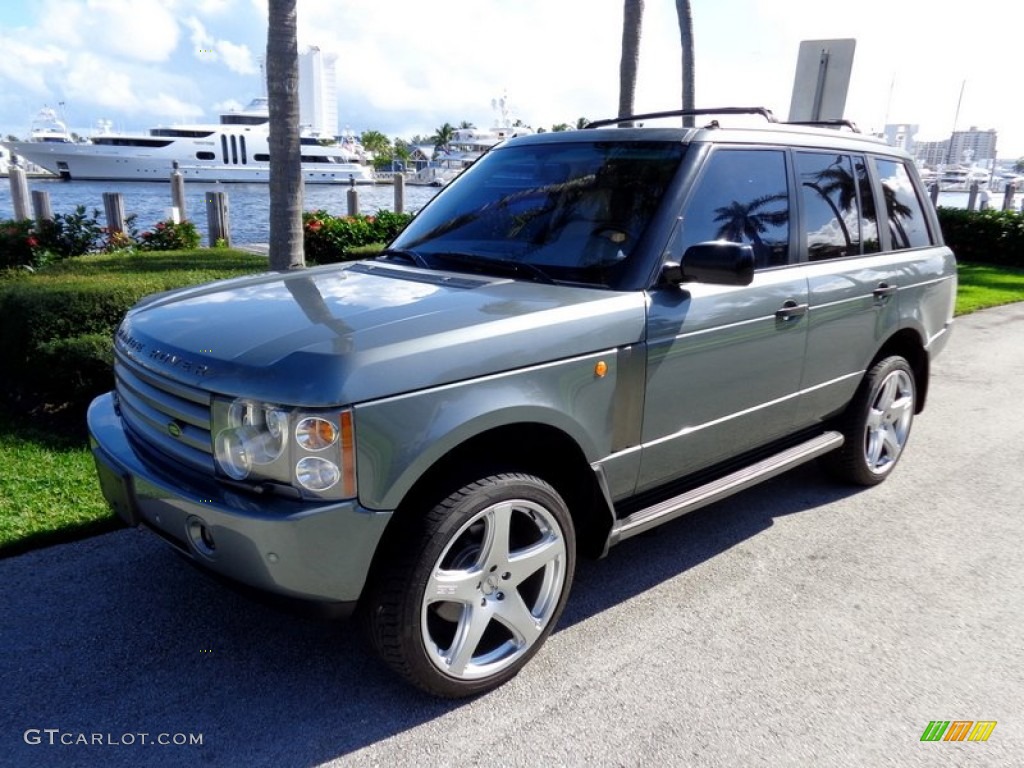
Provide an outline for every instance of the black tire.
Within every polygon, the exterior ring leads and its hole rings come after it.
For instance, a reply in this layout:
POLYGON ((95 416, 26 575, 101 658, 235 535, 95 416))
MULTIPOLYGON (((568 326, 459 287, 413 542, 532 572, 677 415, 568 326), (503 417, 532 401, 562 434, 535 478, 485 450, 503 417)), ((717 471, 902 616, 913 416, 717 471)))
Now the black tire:
POLYGON ((867 373, 853 400, 837 426, 846 439, 841 448, 826 455, 823 460, 827 470, 836 479, 847 483, 864 486, 873 486, 885 480, 896 466, 909 437, 916 405, 916 382, 913 370, 904 358, 894 355, 878 361, 867 373))
POLYGON ((569 510, 555 489, 538 477, 522 474, 498 474, 463 486, 421 517, 404 516, 386 563, 378 568, 364 603, 364 617, 371 642, 382 659, 407 680, 431 694, 449 698, 470 696, 494 689, 516 675, 540 648, 558 620, 570 591, 575 565, 575 533, 569 510))

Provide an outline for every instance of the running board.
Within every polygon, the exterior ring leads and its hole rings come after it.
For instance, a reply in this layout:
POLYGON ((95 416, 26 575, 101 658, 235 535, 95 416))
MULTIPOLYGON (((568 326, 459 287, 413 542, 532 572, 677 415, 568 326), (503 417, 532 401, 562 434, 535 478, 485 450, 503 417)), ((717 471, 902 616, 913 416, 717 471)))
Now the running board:
POLYGON ((609 546, 644 532, 663 523, 732 495, 840 447, 844 441, 843 435, 835 431, 830 431, 730 474, 654 505, 640 510, 619 521, 614 527, 609 537, 609 546))

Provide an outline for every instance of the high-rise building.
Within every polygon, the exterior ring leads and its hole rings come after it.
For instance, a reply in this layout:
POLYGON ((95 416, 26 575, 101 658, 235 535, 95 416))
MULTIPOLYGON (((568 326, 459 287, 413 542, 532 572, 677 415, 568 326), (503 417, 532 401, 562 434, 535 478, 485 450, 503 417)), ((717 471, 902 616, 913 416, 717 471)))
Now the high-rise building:
POLYGON ((319 47, 312 46, 299 55, 299 85, 300 123, 304 131, 308 130, 325 138, 332 138, 338 135, 338 110, 336 72, 337 55, 322 52, 319 47))
POLYGON ((996 157, 997 132, 993 129, 981 130, 972 125, 968 131, 956 131, 952 134, 950 142, 948 163, 953 165, 960 164, 967 165, 980 164, 984 161, 993 161, 996 157))

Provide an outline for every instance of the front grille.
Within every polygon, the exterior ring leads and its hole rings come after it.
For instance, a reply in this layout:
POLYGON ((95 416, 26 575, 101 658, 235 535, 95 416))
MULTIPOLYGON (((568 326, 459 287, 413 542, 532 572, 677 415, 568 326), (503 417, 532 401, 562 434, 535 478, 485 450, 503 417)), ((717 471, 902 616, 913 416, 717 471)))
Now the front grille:
POLYGON ((141 366, 117 351, 115 355, 114 371, 121 417, 126 428, 131 436, 148 448, 208 475, 215 473, 210 432, 210 393, 169 379, 141 366))

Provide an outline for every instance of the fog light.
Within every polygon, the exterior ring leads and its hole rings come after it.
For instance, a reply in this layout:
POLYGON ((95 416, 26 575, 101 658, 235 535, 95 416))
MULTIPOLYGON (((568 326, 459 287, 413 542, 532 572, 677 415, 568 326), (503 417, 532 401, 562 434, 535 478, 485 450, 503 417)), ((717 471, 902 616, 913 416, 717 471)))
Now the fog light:
POLYGON ((212 532, 202 519, 191 515, 187 522, 187 530, 189 537, 196 551, 205 556, 213 556, 216 549, 216 544, 212 532))
POLYGON ((317 457, 305 457, 295 464, 296 478, 299 484, 310 491, 319 492, 325 491, 337 484, 341 475, 339 467, 333 463, 325 459, 317 457))

